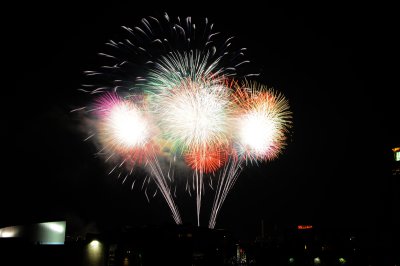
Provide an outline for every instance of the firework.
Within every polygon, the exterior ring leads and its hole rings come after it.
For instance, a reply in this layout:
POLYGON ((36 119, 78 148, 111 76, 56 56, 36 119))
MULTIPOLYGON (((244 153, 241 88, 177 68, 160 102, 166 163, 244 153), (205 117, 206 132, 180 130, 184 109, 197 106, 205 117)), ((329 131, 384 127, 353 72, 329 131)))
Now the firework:
POLYGON ((142 104, 135 103, 130 99, 123 99, 119 96, 117 94, 107 93, 96 102, 96 113, 100 120, 97 127, 98 138, 105 152, 111 155, 115 154, 124 157, 131 162, 135 163, 143 161, 144 156, 149 148, 152 137, 152 130, 150 122, 146 117, 145 106, 142 104))
POLYGON ((174 150, 179 153, 184 154, 185 159, 194 170, 193 180, 196 193, 198 224, 199 220, 202 192, 204 172, 208 172, 221 166, 224 158, 219 151, 224 146, 228 145, 230 140, 229 119, 230 107, 229 92, 229 88, 225 87, 224 83, 215 81, 201 81, 183 80, 180 84, 167 90, 162 91, 154 97, 154 108, 159 120, 159 126, 162 131, 164 137, 171 143, 174 150))
MULTIPOLYGON (((242 67, 250 62, 244 59, 245 48, 235 48, 232 44, 233 37, 223 38, 219 32, 215 32, 213 25, 206 19, 201 23, 196 24, 190 17, 173 19, 166 14, 160 19, 150 17, 142 19, 137 27, 122 27, 127 34, 124 40, 107 42, 107 51, 98 53, 105 58, 106 64, 97 70, 85 72, 87 76, 92 78, 92 83, 84 85, 81 90, 92 95, 100 94, 92 110, 96 121, 94 134, 101 146, 99 153, 104 154, 109 162, 117 162, 110 173, 117 169, 127 168, 128 172, 123 183, 136 166, 146 169, 151 173, 151 179, 146 177, 141 188, 152 179, 166 201, 177 224, 182 222, 171 192, 174 171, 170 171, 173 163, 183 162, 193 170, 193 190, 196 194, 197 222, 200 226, 200 213, 205 177, 210 177, 210 183, 216 177, 217 185, 209 225, 212 229, 222 205, 246 163, 256 163, 271 160, 277 157, 285 145, 286 135, 290 126, 291 115, 287 101, 282 95, 259 84, 247 82, 240 85, 231 79, 258 75, 241 73, 242 67), (164 169, 161 162, 169 162, 169 169, 164 169)), ((90 108, 77 108, 85 111, 90 108)))
POLYGON ((225 147, 220 147, 206 146, 204 147, 186 151, 184 155, 185 161, 192 169, 196 171, 200 171, 206 174, 215 172, 219 169, 224 165, 228 158, 228 149, 225 147))
POLYGON ((163 131, 163 135, 178 149, 183 151, 187 149, 193 150, 208 146, 220 146, 229 142, 229 114, 230 110, 229 92, 227 88, 221 84, 208 83, 204 82, 199 83, 188 80, 175 87, 158 94, 154 100, 154 107, 159 119, 159 126, 163 131))
POLYGON ((147 77, 147 81, 144 86, 148 89, 148 92, 162 93, 166 90, 170 90, 187 81, 198 84, 205 83, 215 83, 222 79, 222 75, 224 74, 228 75, 223 68, 218 68, 218 64, 221 58, 219 57, 212 60, 211 52, 209 51, 204 52, 191 50, 187 52, 186 51, 182 52, 175 51, 163 56, 155 62, 153 67, 149 69, 149 73, 147 77))
POLYGON ((277 157, 285 145, 286 135, 291 125, 291 114, 288 102, 283 95, 275 91, 255 82, 245 82, 242 86, 236 90, 233 96, 233 100, 238 107, 235 116, 236 147, 239 155, 243 157, 246 161, 254 162, 271 160, 277 157))

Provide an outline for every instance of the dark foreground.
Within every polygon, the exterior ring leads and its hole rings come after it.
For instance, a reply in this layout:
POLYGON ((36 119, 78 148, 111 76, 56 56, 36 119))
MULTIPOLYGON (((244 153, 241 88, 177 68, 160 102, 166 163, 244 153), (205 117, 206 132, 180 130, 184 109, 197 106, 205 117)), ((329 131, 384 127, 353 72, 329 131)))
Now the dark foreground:
POLYGON ((213 230, 189 226, 166 226, 158 227, 125 228, 117 232, 109 232, 101 234, 88 234, 84 237, 73 237, 67 236, 64 245, 45 245, 41 243, 35 243, 23 238, 0 238, 0 266, 15 265, 106 266, 189 265, 338 265, 400 265, 399 254, 399 247, 394 245, 390 236, 378 244, 368 240, 368 236, 346 231, 321 232, 315 229, 302 229, 294 228, 284 233, 276 233, 258 237, 255 241, 244 242, 237 240, 226 230, 213 230))

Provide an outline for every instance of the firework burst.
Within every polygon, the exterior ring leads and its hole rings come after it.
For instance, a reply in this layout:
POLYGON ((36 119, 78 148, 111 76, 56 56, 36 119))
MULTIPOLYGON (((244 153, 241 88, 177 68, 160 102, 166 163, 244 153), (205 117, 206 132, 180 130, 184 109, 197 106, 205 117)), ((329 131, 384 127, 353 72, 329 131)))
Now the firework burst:
POLYGON ((235 144, 239 155, 243 156, 245 160, 251 162, 271 160, 276 158, 284 147, 287 133, 291 125, 291 114, 288 102, 283 95, 275 91, 255 82, 245 82, 242 87, 238 88, 233 95, 233 100, 238 108, 236 110, 236 120, 235 124, 236 140, 235 144))
POLYGON ((229 97, 229 88, 225 87, 223 83, 205 82, 200 83, 187 80, 177 86, 158 94, 154 100, 154 108, 159 120, 159 125, 166 139, 173 143, 176 149, 181 151, 190 150, 197 150, 212 146, 222 146, 228 144, 230 140, 230 124, 229 122, 231 109, 230 107, 231 103, 229 97))
POLYGON ((208 82, 206 83, 216 82, 218 77, 220 77, 224 72, 224 70, 217 67, 220 58, 210 59, 212 57, 209 51, 204 53, 199 51, 191 51, 187 52, 172 52, 167 55, 161 57, 161 59, 155 62, 154 66, 149 71, 147 81, 144 86, 150 92, 161 93, 165 90, 170 90, 184 82, 189 80, 198 84, 208 82))
POLYGON ((123 163, 128 162, 137 164, 143 162, 144 157, 150 147, 155 128, 151 126, 149 118, 146 114, 146 107, 142 99, 135 102, 131 99, 124 99, 114 93, 106 93, 97 100, 95 106, 96 113, 99 118, 97 125, 98 139, 103 147, 102 151, 110 156, 118 156, 123 158, 123 163))
POLYGON ((228 158, 228 150, 226 147, 206 146, 199 148, 195 149, 186 151, 184 157, 186 162, 193 170, 205 173, 205 174, 214 173, 224 165, 228 158))

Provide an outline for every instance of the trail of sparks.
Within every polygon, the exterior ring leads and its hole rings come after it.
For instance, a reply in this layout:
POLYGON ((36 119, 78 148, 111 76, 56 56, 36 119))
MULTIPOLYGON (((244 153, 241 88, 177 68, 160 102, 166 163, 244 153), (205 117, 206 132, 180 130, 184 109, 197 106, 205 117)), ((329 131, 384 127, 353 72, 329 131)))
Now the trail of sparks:
POLYGON ((182 221, 178 210, 171 193, 171 189, 166 180, 165 176, 157 158, 155 154, 153 153, 148 160, 148 166, 150 167, 153 177, 154 180, 161 193, 166 201, 171 211, 172 215, 173 218, 176 224, 182 224, 182 221))
POLYGON ((242 170, 242 161, 239 159, 234 157, 230 157, 227 163, 224 167, 222 171, 219 175, 216 189, 212 208, 208 226, 210 229, 215 227, 217 217, 222 206, 229 192, 234 185, 242 170))
POLYGON ((202 197, 203 181, 203 172, 200 168, 200 170, 196 170, 194 173, 194 178, 196 193, 196 205, 197 221, 197 225, 200 226, 200 217, 201 201, 202 197))

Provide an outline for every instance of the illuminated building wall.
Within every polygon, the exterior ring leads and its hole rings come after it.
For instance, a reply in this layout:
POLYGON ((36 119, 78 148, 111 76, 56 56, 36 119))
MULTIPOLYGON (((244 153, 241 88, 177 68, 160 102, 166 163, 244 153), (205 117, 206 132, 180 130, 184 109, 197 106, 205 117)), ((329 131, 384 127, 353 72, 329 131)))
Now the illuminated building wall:
POLYGON ((400 175, 400 147, 397 147, 392 149, 394 157, 394 160, 392 170, 392 174, 395 175, 400 175))
POLYGON ((66 221, 57 221, 55 222, 49 222, 27 225, 9 226, 11 227, 0 228, 0 238, 20 238, 25 239, 31 242, 36 243, 47 245, 60 244, 64 244, 65 240, 66 221))
MULTIPOLYGON (((389 215, 392 221, 392 229, 389 235, 391 236, 391 240, 394 250, 400 250, 400 244, 398 238, 394 232, 397 232, 397 235, 399 235, 399 231, 400 217, 399 213, 400 207, 400 195, 399 191, 400 185, 400 146, 399 146, 392 149, 393 153, 393 157, 392 174, 390 185, 391 193, 391 212, 389 215)), ((399 261, 400 263, 400 258, 399 261)))

